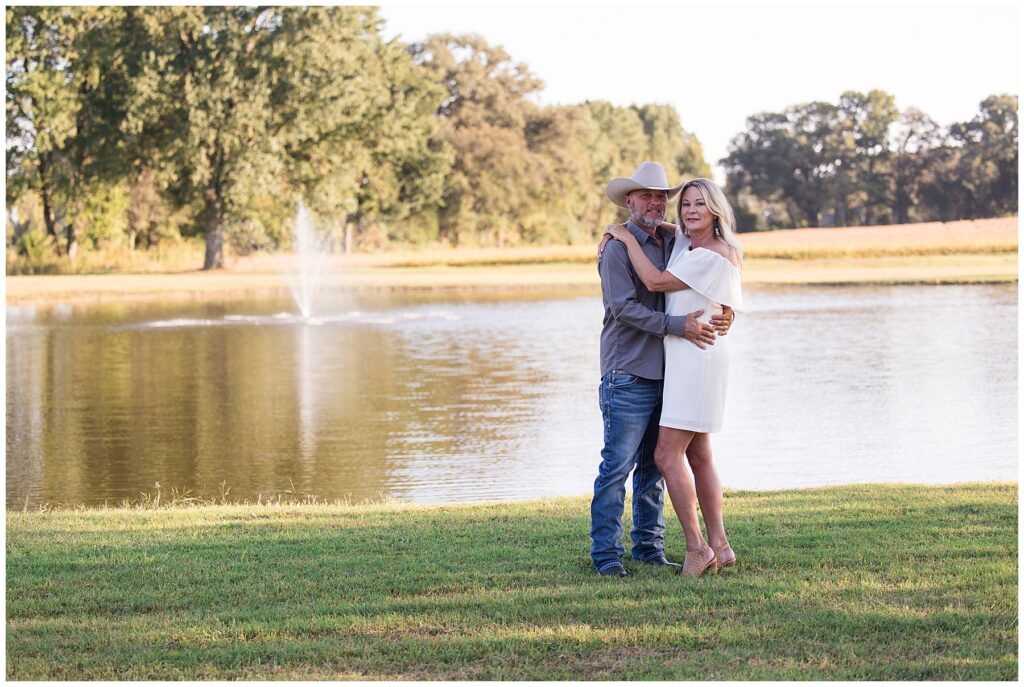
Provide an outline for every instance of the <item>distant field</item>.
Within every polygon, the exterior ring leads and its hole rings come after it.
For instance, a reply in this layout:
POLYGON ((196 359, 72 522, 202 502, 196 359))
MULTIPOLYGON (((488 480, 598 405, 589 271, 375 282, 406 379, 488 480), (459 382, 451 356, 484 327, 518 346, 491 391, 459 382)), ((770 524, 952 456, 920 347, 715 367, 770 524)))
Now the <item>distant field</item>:
MULTIPOLYGON (((862 227, 793 229, 740 234, 747 258, 800 259, 854 257, 996 253, 1016 252, 1018 245, 1018 217, 963 221, 862 227)), ((331 256, 331 264, 339 267, 419 267, 439 265, 460 266, 592 262, 596 254, 596 243, 573 246, 539 246, 533 247, 434 249, 331 256)), ((289 264, 290 255, 260 255, 232 260, 229 269, 233 272, 277 272, 289 264)))
POLYGON ((1018 217, 1014 217, 967 221, 837 228, 813 228, 741 234, 741 240, 748 257, 796 259, 810 257, 927 255, 966 253, 1015 252, 1018 246, 1018 217))

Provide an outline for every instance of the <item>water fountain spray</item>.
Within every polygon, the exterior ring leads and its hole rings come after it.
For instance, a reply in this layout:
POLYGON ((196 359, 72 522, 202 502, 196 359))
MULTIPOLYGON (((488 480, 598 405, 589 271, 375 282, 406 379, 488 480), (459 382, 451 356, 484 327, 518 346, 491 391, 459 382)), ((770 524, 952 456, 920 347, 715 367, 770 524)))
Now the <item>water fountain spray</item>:
POLYGON ((323 241, 319 239, 305 204, 300 201, 297 208, 294 232, 294 247, 296 262, 296 271, 289 287, 294 300, 303 319, 308 320, 312 317, 314 301, 323 284, 327 269, 326 251, 323 241))

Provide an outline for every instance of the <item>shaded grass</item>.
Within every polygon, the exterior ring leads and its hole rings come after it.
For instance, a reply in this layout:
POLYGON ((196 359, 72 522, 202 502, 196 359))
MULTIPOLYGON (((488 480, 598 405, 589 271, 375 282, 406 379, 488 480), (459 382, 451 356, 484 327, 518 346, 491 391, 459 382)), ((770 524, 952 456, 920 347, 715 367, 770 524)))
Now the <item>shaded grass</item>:
MULTIPOLYGON (((593 574, 588 557, 588 499, 570 498, 525 503, 426 507, 391 505, 242 505, 149 509, 138 508, 7 514, 7 677, 13 679, 674 679, 871 679, 1014 679, 1017 675, 1017 485, 978 484, 937 487, 874 485, 780 492, 728 492, 725 501, 728 527, 742 566, 735 571, 693 580, 627 561, 635 576, 623 581, 593 574)), ((677 523, 669 528, 668 555, 680 560, 685 550, 677 523)))

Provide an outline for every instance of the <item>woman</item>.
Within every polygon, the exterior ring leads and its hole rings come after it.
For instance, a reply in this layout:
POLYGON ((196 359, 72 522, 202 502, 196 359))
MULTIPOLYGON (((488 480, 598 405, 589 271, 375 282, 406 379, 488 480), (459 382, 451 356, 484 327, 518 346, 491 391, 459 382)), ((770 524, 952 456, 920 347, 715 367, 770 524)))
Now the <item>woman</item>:
MULTIPOLYGON (((682 572, 692 576, 736 565, 736 555, 728 543, 722 517, 722 488, 712 460, 709 433, 721 430, 728 370, 728 353, 725 339, 719 338, 714 345, 706 348, 675 336, 666 336, 663 408, 655 457, 684 531, 687 551, 682 572), (696 510, 699 500, 709 540, 703 539, 696 510), (684 454, 694 475, 692 481, 683 462, 684 454)), ((743 251, 735 235, 734 213, 720 188, 709 179, 695 179, 684 185, 677 204, 678 224, 675 246, 665 271, 658 270, 647 258, 634 236, 622 225, 609 225, 608 233, 625 244, 633 268, 648 290, 666 292, 666 313, 677 316, 704 309, 701 319, 706 322, 726 304, 736 310, 742 308, 740 272, 743 251)))

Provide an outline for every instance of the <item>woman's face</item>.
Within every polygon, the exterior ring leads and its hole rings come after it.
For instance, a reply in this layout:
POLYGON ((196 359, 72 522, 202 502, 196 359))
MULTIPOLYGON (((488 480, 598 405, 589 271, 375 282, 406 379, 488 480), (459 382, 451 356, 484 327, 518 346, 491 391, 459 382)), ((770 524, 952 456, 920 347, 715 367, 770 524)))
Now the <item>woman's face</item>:
POLYGON ((683 225, 690 232, 702 232, 712 229, 714 222, 714 216, 708 207, 699 188, 695 186, 689 186, 683 194, 680 206, 680 214, 683 225))

